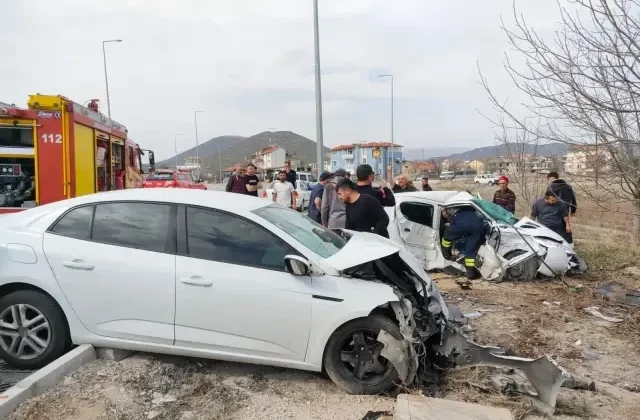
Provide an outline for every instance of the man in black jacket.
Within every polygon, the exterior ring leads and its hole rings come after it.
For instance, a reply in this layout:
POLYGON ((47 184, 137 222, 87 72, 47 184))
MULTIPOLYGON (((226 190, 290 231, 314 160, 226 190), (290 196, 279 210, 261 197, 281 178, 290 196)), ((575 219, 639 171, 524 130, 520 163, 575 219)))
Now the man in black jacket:
POLYGON ((556 197, 569 208, 571 215, 575 214, 577 209, 577 204, 575 195, 572 187, 562 179, 559 179, 559 175, 558 172, 550 172, 547 176, 549 183, 549 191, 553 192, 556 197))
POLYGON ((291 169, 291 165, 290 161, 286 161, 284 164, 284 170, 286 174, 286 181, 291 183, 294 187, 295 188, 297 188, 297 175, 295 170, 291 169))
POLYGON ((336 190, 340 200, 344 203, 346 211, 346 219, 345 228, 361 232, 368 232, 377 234, 384 237, 389 238, 387 227, 389 223, 389 217, 380 203, 372 195, 368 194, 358 193, 356 184, 345 177, 336 184, 336 190))
POLYGON ((376 189, 372 187, 373 180, 375 179, 375 173, 370 165, 366 164, 361 164, 356 168, 357 186, 357 192, 361 194, 365 194, 373 196, 379 201, 382 206, 393 206, 396 204, 394 195, 388 187, 382 185, 380 188, 376 189))

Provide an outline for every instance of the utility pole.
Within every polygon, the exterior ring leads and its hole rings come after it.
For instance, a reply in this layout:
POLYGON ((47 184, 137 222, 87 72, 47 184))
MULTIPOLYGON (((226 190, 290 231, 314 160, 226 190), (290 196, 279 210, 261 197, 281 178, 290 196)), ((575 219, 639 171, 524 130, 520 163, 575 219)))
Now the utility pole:
POLYGON ((391 140, 391 178, 386 180, 390 182, 392 178, 393 179, 395 172, 394 173, 395 161, 395 155, 394 148, 395 150, 394 135, 394 78, 393 74, 386 74, 378 76, 384 78, 389 78, 391 82, 390 89, 390 114, 391 122, 390 120, 391 140))
POLYGON ((324 157, 323 134, 322 100, 321 81, 320 51, 319 42, 319 23, 318 0, 313 0, 314 16, 314 39, 315 61, 315 89, 316 111, 316 131, 317 153, 318 177, 324 169, 324 157))
POLYGON ((200 172, 201 164, 199 154, 199 149, 198 128, 198 121, 197 117, 199 113, 204 113, 204 111, 194 111, 195 132, 196 146, 197 169, 197 179, 200 179, 200 172))
POLYGON ((175 161, 176 171, 178 168, 178 154, 177 141, 177 137, 182 135, 182 133, 178 133, 174 135, 174 141, 175 157, 175 161))
MULTIPOLYGON (((103 56, 104 70, 106 93, 107 105, 107 110, 109 122, 109 134, 108 132, 109 147, 111 150, 111 139, 113 128, 113 121, 111 115, 110 96, 109 89, 107 68, 106 51, 106 43, 119 43, 123 41, 120 39, 114 39, 112 40, 106 40, 102 41, 103 56)), ((110 188, 113 189, 114 187, 114 175, 112 172, 112 167, 110 162, 105 169, 105 175, 108 174, 109 176, 109 184, 111 184, 110 188)), ((109 154, 113 153, 110 149, 109 154)), ((65 188, 66 191, 66 185, 65 188)))

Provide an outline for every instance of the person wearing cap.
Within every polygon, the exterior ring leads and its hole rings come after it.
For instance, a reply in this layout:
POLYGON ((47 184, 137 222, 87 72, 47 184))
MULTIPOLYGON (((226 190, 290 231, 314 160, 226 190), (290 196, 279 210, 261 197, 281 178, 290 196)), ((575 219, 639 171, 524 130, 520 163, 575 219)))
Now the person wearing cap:
POLYGON ((371 195, 378 199, 381 205, 387 207, 396 205, 395 198, 391 190, 383 184, 382 186, 376 189, 372 187, 373 180, 375 179, 375 173, 370 165, 366 164, 361 164, 356 168, 357 186, 357 193, 371 195))
POLYGON ((310 200, 308 210, 308 217, 318 223, 322 223, 321 216, 321 205, 325 187, 333 177, 332 173, 326 171, 321 174, 319 178, 319 182, 313 187, 310 193, 310 200))
POLYGON ((512 190, 508 188, 509 180, 507 176, 502 176, 498 179, 499 189, 494 193, 493 202, 494 203, 512 213, 515 213, 516 194, 512 190))
POLYGON ((321 212, 321 224, 330 229, 344 229, 346 221, 346 211, 344 203, 340 199, 335 188, 337 183, 341 180, 347 178, 347 172, 343 169, 337 169, 333 175, 332 182, 328 182, 324 187, 320 208, 321 212))

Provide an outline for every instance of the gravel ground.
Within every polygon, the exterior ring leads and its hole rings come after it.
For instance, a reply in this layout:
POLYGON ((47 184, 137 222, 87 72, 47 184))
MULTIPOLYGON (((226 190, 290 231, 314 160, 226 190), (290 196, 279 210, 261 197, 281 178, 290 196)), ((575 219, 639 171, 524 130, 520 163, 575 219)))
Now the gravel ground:
POLYGON ((394 398, 347 395, 334 386, 328 379, 319 374, 276 368, 202 360, 138 354, 119 362, 96 360, 67 375, 57 387, 21 405, 7 420, 92 420, 177 419, 181 420, 248 419, 312 419, 359 420, 370 410, 380 411, 391 410, 395 403, 394 398))

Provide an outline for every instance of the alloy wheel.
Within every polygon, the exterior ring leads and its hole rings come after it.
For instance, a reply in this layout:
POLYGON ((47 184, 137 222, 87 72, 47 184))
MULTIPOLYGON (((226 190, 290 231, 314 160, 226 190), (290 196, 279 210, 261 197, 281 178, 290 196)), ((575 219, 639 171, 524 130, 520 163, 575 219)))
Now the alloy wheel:
POLYGON ((8 354, 12 357, 22 360, 28 360, 33 359, 43 354, 47 349, 51 341, 51 327, 46 317, 36 308, 27 304, 16 304, 8 307, 0 313, 0 347, 8 354))
POLYGON ((377 341, 376 335, 373 331, 365 330, 359 330, 344 338, 340 347, 340 359, 343 365, 343 369, 356 379, 361 381, 372 382, 376 382, 386 377, 389 371, 394 367, 380 354, 384 347, 383 343, 377 341))

